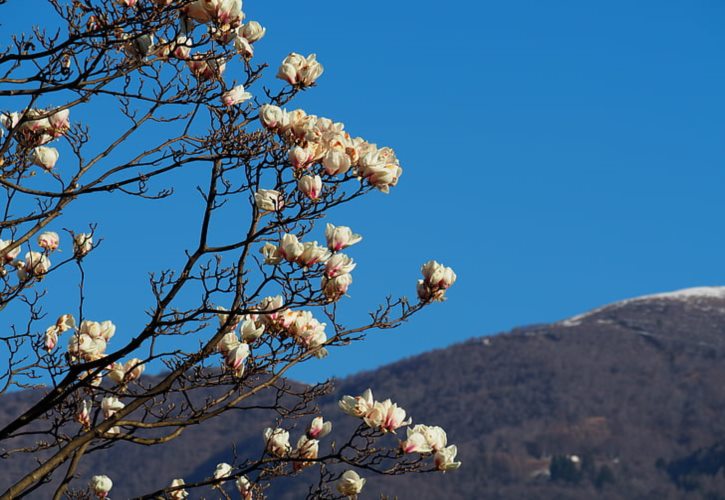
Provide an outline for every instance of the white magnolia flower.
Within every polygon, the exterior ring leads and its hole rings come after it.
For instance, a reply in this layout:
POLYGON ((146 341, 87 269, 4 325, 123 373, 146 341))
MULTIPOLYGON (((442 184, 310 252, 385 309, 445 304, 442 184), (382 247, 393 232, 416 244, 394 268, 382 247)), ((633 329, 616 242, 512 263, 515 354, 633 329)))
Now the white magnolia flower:
POLYGON ((113 396, 103 398, 101 406, 104 416, 106 419, 110 418, 117 412, 125 408, 125 404, 121 402, 118 398, 113 396))
POLYGON ((181 60, 185 60, 189 58, 193 44, 192 40, 185 36, 181 35, 175 39, 171 53, 172 56, 176 58, 181 60))
MULTIPOLYGON (((184 500, 188 498, 189 494, 185 489, 181 488, 168 493, 169 498, 172 500, 184 500)), ((170 488, 177 488, 185 485, 185 481, 179 478, 175 479, 171 482, 170 488)))
POLYGON ((319 175, 314 176, 306 175, 299 179, 298 184, 298 189, 306 196, 313 201, 318 200, 321 194, 322 190, 322 181, 319 175))
POLYGON ((298 239, 296 235, 287 233, 283 236, 278 250, 280 255, 289 262, 295 262, 302 254, 305 248, 303 244, 298 239))
POLYGON ((314 150, 309 146, 307 147, 295 146, 290 149, 288 157, 290 162, 295 169, 299 170, 303 170, 309 167, 314 162, 314 150))
POLYGON ((286 111, 277 106, 266 104, 260 107, 259 114, 259 118, 264 127, 271 129, 275 129, 279 127, 289 127, 289 116, 286 111))
POLYGON ((236 480, 235 484, 243 500, 252 500, 253 496, 253 488, 251 483, 246 476, 241 476, 236 480))
POLYGON ((51 264, 50 260, 43 254, 39 252, 31 251, 25 254, 25 259, 22 263, 23 265, 18 268, 18 275, 21 280, 27 279, 30 277, 36 277, 40 278, 49 271, 51 264))
POLYGON ((395 186, 403 172, 393 151, 389 148, 384 148, 370 151, 361 157, 359 163, 359 172, 361 176, 382 192, 388 193, 391 186, 395 186))
POLYGON ((429 453, 435 451, 439 451, 445 448, 447 443, 447 437, 445 432, 441 427, 433 426, 429 426, 420 424, 407 429, 407 440, 401 443, 401 447, 404 453, 429 453))
POLYGON ((352 416, 362 418, 370 411, 371 411, 375 403, 371 389, 368 388, 362 395, 354 397, 352 396, 345 396, 340 400, 338 404, 342 411, 352 416))
POLYGON ((433 300, 438 301, 444 300, 444 295, 447 289, 454 284, 457 278, 456 274, 450 267, 446 267, 433 260, 424 264, 421 269, 424 279, 418 281, 417 291, 419 298, 423 301, 433 300))
POLYGON ((58 233, 50 231, 42 232, 38 237, 37 242, 40 247, 52 252, 58 248, 60 240, 58 233))
POLYGON ((325 275, 329 278, 334 278, 341 275, 350 273, 356 268, 356 263, 348 256, 342 253, 336 253, 327 260, 325 267, 325 275))
POLYGON ((290 451, 289 432, 281 428, 266 428, 264 431, 264 437, 266 445, 266 451, 271 455, 278 457, 285 457, 290 451))
POLYGON ((347 294, 349 287, 352 283, 353 279, 351 274, 341 274, 331 278, 324 276, 322 279, 322 290, 324 294, 329 300, 334 301, 338 300, 347 294))
MULTIPOLYGON (((316 439, 310 438, 306 435, 302 435, 298 440, 296 448, 292 451, 291 456, 298 459, 312 460, 318 458, 319 448, 319 441, 316 439)), ((310 462, 304 461, 296 461, 292 463, 294 471, 298 471, 311 464, 310 462)))
POLYGON ((249 40, 243 36, 238 36, 234 38, 234 45, 237 52, 242 58, 246 60, 250 60, 254 55, 254 49, 249 40))
POLYGON ((281 210, 284 206, 284 202, 282 198, 281 193, 275 190, 259 189, 255 194, 255 202, 259 210, 264 211, 274 211, 281 210))
POLYGON ((240 31, 242 36, 250 43, 254 43, 261 39, 266 33, 266 29, 262 27, 260 23, 256 21, 251 21, 243 25, 240 31))
POLYGON ((233 467, 227 463, 219 463, 216 467, 212 477, 217 480, 222 479, 228 478, 231 474, 233 470, 233 467))
POLYGON ((245 91, 243 85, 239 85, 222 94, 221 98, 222 102, 225 106, 232 106, 243 102, 251 98, 252 94, 245 91))
POLYGON ((221 354, 226 358, 227 354, 237 348, 241 343, 237 335, 234 331, 229 331, 220 339, 216 346, 217 351, 221 354))
POLYGON ((324 421, 323 416, 318 416, 313 419, 309 426, 307 430, 307 436, 312 439, 321 439, 326 436, 331 432, 332 428, 332 423, 328 421, 324 421))
POLYGON ((74 254, 78 257, 82 257, 86 255, 90 252, 93 247, 93 241, 91 233, 76 233, 74 236, 74 254))
POLYGON ((68 131, 70 127, 70 123, 69 118, 70 110, 65 108, 64 110, 60 110, 54 113, 48 117, 48 123, 50 127, 52 135, 56 138, 60 137, 68 131))
POLYGON ((366 424, 373 429, 379 429, 385 432, 392 432, 401 427, 410 424, 411 420, 405 420, 406 414, 405 410, 399 407, 389 399, 382 402, 375 402, 372 408, 363 418, 366 424))
POLYGON ((362 240, 362 236, 353 233, 349 227, 343 226, 335 226, 329 223, 326 226, 325 234, 327 242, 328 248, 334 252, 339 251, 355 244, 362 240))
POLYGON ((112 480, 106 475, 96 475, 91 478, 90 483, 90 487, 93 492, 99 499, 106 498, 108 494, 112 488, 113 484, 112 480))
POLYGON ((434 459, 437 470, 444 472, 460 468, 461 462, 455 460, 457 453, 457 449, 456 445, 452 445, 436 452, 434 459))
POLYGON ((100 338, 107 342, 112 338, 115 333, 116 327, 112 322, 108 320, 101 323, 84 319, 81 323, 79 330, 80 334, 87 335, 93 338, 100 338))
POLYGON ((58 329, 54 326, 50 326, 46 331, 44 337, 44 343, 45 349, 49 352, 53 350, 56 346, 58 341, 58 329))
POLYGON ((296 53, 291 53, 282 63, 277 73, 277 77, 288 82, 292 85, 307 86, 313 85, 319 77, 323 73, 324 69, 320 63, 316 60, 316 54, 311 54, 306 58, 296 53))
POLYGON ((83 400, 80 404, 74 418, 76 422, 80 423, 84 429, 90 428, 90 420, 91 402, 87 400, 83 400))
POLYGON ((264 263, 270 265, 276 265, 280 263, 282 259, 277 246, 273 244, 268 242, 260 249, 260 253, 264 256, 264 263))
POLYGON ((71 336, 68 345, 68 352, 72 357, 82 359, 86 361, 93 361, 99 359, 104 356, 107 345, 107 342, 101 337, 93 337, 85 333, 78 333, 71 336))
POLYGON ((108 374, 109 378, 118 384, 125 384, 134 380, 138 379, 145 370, 145 366, 139 358, 133 358, 124 363, 114 363, 109 366, 109 372, 108 374))
POLYGON ((20 246, 15 247, 14 249, 9 252, 5 252, 5 248, 6 248, 13 244, 12 240, 3 241, 5 240, 0 240, 0 258, 5 263, 9 263, 13 261, 17 256, 21 250, 20 246))
POLYGON ((225 360, 226 367, 233 372, 236 377, 241 377, 244 372, 244 363, 250 353, 249 345, 245 343, 240 343, 237 347, 227 353, 225 360))
POLYGON ((303 243, 303 251, 296 260, 302 267, 309 267, 318 263, 323 263, 327 261, 331 255, 330 251, 325 247, 321 246, 315 241, 311 242, 307 242, 303 243))
POLYGON ((349 470, 343 473, 337 485, 337 489, 341 494, 349 497, 356 498, 362 490, 365 484, 366 480, 362 478, 353 470, 349 470))
POLYGON ((258 339, 263 334, 264 330, 264 325, 258 325, 254 320, 250 319, 246 319, 242 322, 241 331, 242 339, 248 343, 252 343, 258 339))
POLYGON ((40 146, 33 149, 32 160, 34 164, 39 166, 48 171, 52 170, 55 166, 59 158, 59 153, 56 148, 44 146, 40 146))
POLYGON ((346 153, 348 152, 338 149, 329 149, 326 153, 322 160, 322 164, 326 172, 330 175, 345 174, 351 167, 353 162, 351 157, 346 153))

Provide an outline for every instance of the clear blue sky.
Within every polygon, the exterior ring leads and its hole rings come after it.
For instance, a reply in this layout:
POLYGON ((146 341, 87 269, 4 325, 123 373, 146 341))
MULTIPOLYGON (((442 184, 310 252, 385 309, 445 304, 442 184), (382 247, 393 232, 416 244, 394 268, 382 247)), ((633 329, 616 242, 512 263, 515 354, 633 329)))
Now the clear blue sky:
MULTIPOLYGON (((360 203, 330 215, 329 221, 350 226, 366 238, 349 252, 359 263, 345 308, 350 318, 373 306, 388 293, 414 295, 420 265, 431 257, 455 268, 459 278, 446 303, 433 306, 396 331, 376 334, 363 343, 334 350, 329 358, 297 371, 296 377, 309 381, 369 369, 410 355, 525 324, 554 321, 626 297, 693 286, 725 284, 725 3, 718 1, 498 1, 398 2, 371 0, 365 2, 245 0, 246 15, 267 27, 267 36, 256 45, 256 58, 277 65, 288 52, 316 53, 326 69, 317 86, 296 102, 310 112, 345 122, 352 134, 395 148, 406 172, 388 197, 377 192, 360 203)), ((118 335, 130 335, 145 323, 143 311, 149 304, 145 273, 177 260, 195 237, 184 230, 198 221, 198 198, 183 186, 176 197, 154 204, 119 196, 107 201, 100 197, 68 213, 66 221, 97 222, 106 241, 90 262, 89 318, 114 320, 119 326, 118 335)), ((48 313, 62 312, 65 297, 54 295, 48 313)), ((0 10, 42 2, 34 0, 0 10)))

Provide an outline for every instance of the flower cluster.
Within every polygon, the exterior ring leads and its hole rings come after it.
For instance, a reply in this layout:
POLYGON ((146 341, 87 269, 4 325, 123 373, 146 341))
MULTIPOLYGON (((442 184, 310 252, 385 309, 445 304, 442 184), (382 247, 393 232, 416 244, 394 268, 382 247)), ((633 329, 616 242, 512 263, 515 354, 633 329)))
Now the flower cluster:
POLYGON ((266 297, 259 305, 257 321, 266 328, 269 332, 294 339, 296 343, 305 349, 314 352, 316 356, 321 357, 327 355, 327 351, 322 347, 327 341, 327 336, 325 332, 326 323, 320 323, 310 311, 295 311, 283 307, 285 302, 281 296, 266 297))
MULTIPOLYGON (((16 246, 14 241, 0 239, 0 275, 4 276, 8 273, 4 266, 9 265, 17 271, 18 278, 22 281, 34 279, 41 280, 51 267, 50 254, 58 249, 60 244, 60 236, 55 231, 44 231, 37 238, 37 243, 42 251, 27 251, 22 260, 17 258, 21 251, 20 246, 16 246), (15 248, 8 250, 11 246, 15 248)), ((74 240, 74 255, 81 257, 90 252, 93 247, 91 234, 77 233, 74 240)))
POLYGON ((446 267, 435 261, 429 261, 423 265, 421 269, 424 279, 418 281, 417 292, 420 299, 425 302, 430 301, 443 301, 446 290, 455 283, 457 277, 454 271, 450 267, 446 267))
POLYGON ((216 344, 216 349, 222 357, 224 367, 230 371, 236 377, 241 377, 244 372, 245 362, 250 354, 250 345, 260 338, 266 328, 257 315, 231 315, 225 312, 219 312, 217 315, 221 328, 224 328, 225 333, 221 340, 216 344), (240 333, 241 338, 237 335, 236 330, 241 324, 240 333))
MULTIPOLYGON (((259 112, 259 119, 264 127, 276 133, 285 143, 289 149, 288 157, 290 163, 299 175, 315 165, 322 165, 321 174, 332 176, 345 174, 352 169, 357 176, 366 180, 380 191, 388 193, 391 186, 395 186, 403 172, 398 160, 392 149, 387 147, 379 148, 359 137, 353 138, 344 130, 344 124, 325 118, 306 114, 301 108, 290 112, 275 105, 263 105, 259 112)), ((323 188, 322 177, 311 176, 306 180, 297 182, 301 192, 312 199, 316 199, 323 188)))
POLYGON ((266 428, 264 431, 265 451, 272 456, 280 458, 288 457, 294 459, 293 464, 293 470, 298 471, 312 464, 310 460, 314 460, 318 457, 319 449, 319 441, 330 433, 332 429, 332 423, 328 421, 324 421, 323 417, 319 416, 314 418, 308 427, 305 434, 301 436, 298 440, 295 448, 291 448, 289 432, 281 428, 266 428))
MULTIPOLYGON (((355 397, 346 395, 339 402, 339 407, 347 414, 363 420, 368 427, 385 433, 394 432, 401 427, 412 424, 412 419, 405 420, 406 412, 388 399, 382 402, 376 401, 373 397, 371 389, 367 389, 363 394, 355 397)), ((401 442, 400 446, 403 453, 435 454, 434 459, 436 469, 442 471, 454 470, 460 466, 460 462, 454 461, 458 450, 455 445, 447 446, 447 437, 445 432, 442 428, 434 426, 418 425, 407 428, 407 439, 401 442)))
MULTIPOLYGON (((101 322, 84 320, 77 327, 75 318, 70 314, 64 314, 57 319, 54 325, 47 328, 44 335, 44 345, 46 350, 50 352, 57 346, 59 335, 70 330, 74 330, 68 342, 67 352, 69 361, 74 362, 88 362, 95 361, 104 357, 108 343, 115 334, 116 326, 109 320, 101 322)), ((106 368, 109 379, 122 386, 139 378, 144 371, 145 366, 140 358, 132 358, 125 363, 116 362, 112 363, 106 368)), ((91 383, 96 386, 100 385, 102 376, 98 373, 91 383)))
POLYGON ((405 420, 406 412, 404 409, 399 407, 389 399, 382 402, 374 400, 371 389, 367 389, 362 395, 354 397, 345 395, 339 402, 339 406, 345 413, 362 419, 368 427, 385 432, 395 432, 398 428, 409 425, 412 421, 411 419, 405 420))
POLYGON ((427 454, 434 453, 434 460, 436 468, 441 471, 445 471, 454 470, 460 467, 461 463, 455 461, 457 450, 456 445, 447 446, 447 436, 445 432, 441 427, 420 424, 407 428, 407 439, 401 443, 401 448, 404 453, 412 453, 427 454))
MULTIPOLYGON (((111 321, 104 321, 100 323, 95 321, 83 320, 78 329, 71 337, 68 344, 68 353, 72 360, 94 361, 105 356, 105 351, 108 343, 115 333, 116 327, 111 321)), ((75 324, 74 318, 69 315, 65 315, 70 317, 65 324, 75 324)), ((49 344, 48 339, 48 332, 50 329, 46 331, 46 346, 49 344)), ((57 329, 58 321, 55 325, 57 329)))
MULTIPOLYGON (((15 112, 0 115, 0 122, 7 130, 15 133, 14 137, 22 147, 29 148, 42 146, 53 140, 63 136, 70 129, 69 114, 69 109, 48 110, 42 109, 29 109, 23 114, 15 112)), ((56 162, 52 160, 52 165, 43 168, 51 169, 56 162)), ((57 151, 55 151, 55 160, 57 160, 57 151)))
POLYGON ((282 238, 279 246, 267 242, 260 250, 264 258, 265 264, 277 265, 284 260, 290 263, 295 263, 305 268, 318 264, 324 264, 324 272, 321 285, 322 291, 329 301, 336 301, 346 294, 352 282, 351 272, 355 269, 356 265, 352 259, 339 251, 348 247, 362 240, 361 236, 353 233, 349 227, 343 226, 337 226, 327 223, 325 235, 327 242, 327 249, 315 241, 309 242, 300 242, 297 236, 293 234, 285 234, 282 238))

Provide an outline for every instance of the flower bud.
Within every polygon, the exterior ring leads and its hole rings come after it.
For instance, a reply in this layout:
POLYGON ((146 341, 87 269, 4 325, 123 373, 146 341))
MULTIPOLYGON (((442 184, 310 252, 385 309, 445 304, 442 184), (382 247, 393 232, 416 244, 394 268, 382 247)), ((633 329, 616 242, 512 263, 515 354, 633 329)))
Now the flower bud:
POLYGON ((322 181, 319 175, 312 176, 306 175, 299 179, 298 184, 298 189, 310 199, 314 201, 318 200, 320 196, 322 189, 322 181))
POLYGON ((349 470, 343 473, 337 484, 337 490, 343 495, 354 498, 361 492, 365 484, 366 480, 362 478, 353 470, 349 470))
POLYGON ((58 161, 59 153, 56 148, 43 146, 41 146, 34 148, 31 159, 32 158, 33 163, 48 171, 52 170, 58 161))
POLYGON ((58 233, 50 231, 42 232, 38 237, 38 245, 43 248, 51 252, 57 249, 59 245, 59 237, 58 233))
POLYGON ((241 35, 250 43, 254 43, 261 39, 266 33, 266 29, 262 27, 260 23, 256 21, 251 21, 241 27, 241 35))
POLYGON ((328 421, 326 423, 321 416, 318 416, 313 419, 309 426, 307 430, 307 436, 312 439, 321 439, 326 436, 331 432, 332 428, 332 423, 328 421))
POLYGON ((93 247, 93 241, 91 233, 76 233, 74 236, 74 255, 77 257, 82 257, 86 255, 90 252, 93 247))
POLYGON ((111 489, 112 489, 113 483, 109 477, 105 475, 98 475, 92 477, 90 481, 90 487, 93 492, 99 499, 103 499, 107 497, 111 489))

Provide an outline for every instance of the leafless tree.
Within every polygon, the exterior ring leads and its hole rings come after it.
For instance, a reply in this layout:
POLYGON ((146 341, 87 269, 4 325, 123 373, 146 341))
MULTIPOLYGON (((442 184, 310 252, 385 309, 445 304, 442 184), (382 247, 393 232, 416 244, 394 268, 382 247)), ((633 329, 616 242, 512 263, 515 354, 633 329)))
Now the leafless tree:
POLYGON ((370 330, 395 328, 422 308, 441 298, 456 277, 451 270, 433 262, 425 265, 416 301, 389 297, 360 325, 344 325, 335 307, 346 293, 354 263, 340 252, 358 239, 347 227, 328 227, 326 246, 309 240, 316 223, 332 208, 395 185, 402 171, 393 152, 348 135, 339 123, 283 107, 318 79, 323 67, 313 58, 290 54, 277 73, 284 82, 277 91, 261 84, 268 65, 255 62, 252 50, 265 31, 257 22, 245 21, 240 0, 46 0, 48 25, 15 35, 0 53, 0 95, 4 128, 0 148, 0 184, 5 195, 0 246, 3 261, 0 309, 20 320, 0 336, 0 394, 13 389, 44 387, 43 395, 0 429, 3 456, 43 453, 43 461, 16 481, 0 498, 22 498, 54 478, 54 498, 105 497, 104 485, 81 490, 69 488, 83 459, 123 441, 145 446, 163 445, 186 431, 226 412, 253 407, 252 397, 265 391, 275 394, 269 410, 271 429, 257 456, 244 458, 204 482, 172 485, 142 498, 184 498, 184 490, 214 487, 236 481, 245 498, 262 498, 269 482, 312 465, 320 470, 319 483, 310 486, 310 498, 337 498, 355 494, 334 488, 344 469, 386 474, 431 471, 452 465, 444 450, 423 446, 421 453, 407 453, 387 432, 405 424, 402 412, 387 402, 353 400, 362 423, 347 441, 322 445, 314 428, 295 446, 286 444, 281 433, 287 422, 316 415, 315 400, 330 391, 329 383, 297 388, 284 379, 291 368, 327 354, 327 348, 362 340, 370 330), (152 272, 149 283, 153 296, 146 327, 123 340, 114 336, 114 324, 84 317, 85 262, 103 258, 102 221, 88 227, 51 231, 77 223, 63 216, 68 206, 84 197, 120 193, 154 200, 170 196, 188 171, 207 179, 197 190, 203 201, 199 227, 187 229, 195 240, 180 268, 152 272), (80 293, 77 297, 53 297, 55 273, 65 266, 76 266, 80 293), (240 210, 239 227, 221 229, 216 221, 221 210, 232 204, 240 210), (42 304, 49 299, 67 301, 68 314, 55 320, 45 317, 42 304), (90 109, 105 116, 103 131, 93 130, 81 120, 90 109), (159 377, 140 377, 148 363, 165 368, 159 377), (75 248, 58 261, 57 245, 75 248), (229 83, 228 74, 240 75, 241 81, 229 83), (12 446, 20 438, 31 445, 12 446))

